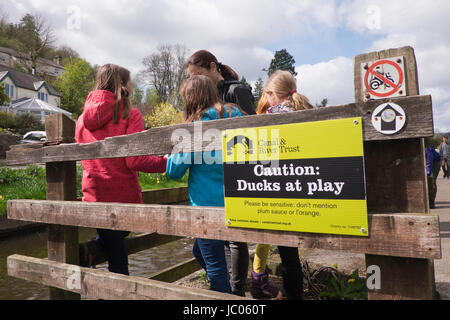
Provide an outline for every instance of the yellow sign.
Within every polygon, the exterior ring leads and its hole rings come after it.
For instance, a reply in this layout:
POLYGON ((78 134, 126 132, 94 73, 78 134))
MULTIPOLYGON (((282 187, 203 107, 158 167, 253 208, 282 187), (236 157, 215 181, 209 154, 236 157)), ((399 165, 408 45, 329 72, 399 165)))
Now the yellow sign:
POLYGON ((367 205, 365 187, 363 142, 361 118, 344 119, 244 129, 228 130, 223 133, 223 154, 226 224, 230 227, 237 227, 362 236, 368 236, 367 205))

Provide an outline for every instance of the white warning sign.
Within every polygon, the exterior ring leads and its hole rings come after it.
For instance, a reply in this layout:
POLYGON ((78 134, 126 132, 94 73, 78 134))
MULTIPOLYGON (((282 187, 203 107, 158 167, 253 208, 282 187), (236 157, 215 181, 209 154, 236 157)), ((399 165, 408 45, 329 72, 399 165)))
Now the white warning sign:
POLYGON ((406 96, 405 71, 404 65, 405 58, 401 56, 363 63, 361 64, 364 98, 366 101, 370 99, 378 99, 394 97, 406 96))

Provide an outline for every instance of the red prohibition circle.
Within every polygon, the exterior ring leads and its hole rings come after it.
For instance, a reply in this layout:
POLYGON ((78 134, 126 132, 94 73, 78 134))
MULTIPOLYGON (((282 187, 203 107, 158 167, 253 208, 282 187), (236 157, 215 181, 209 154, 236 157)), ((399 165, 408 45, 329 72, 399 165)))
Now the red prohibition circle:
POLYGON ((403 83, 404 77, 403 73, 399 65, 392 61, 388 60, 380 60, 372 65, 368 70, 366 73, 364 82, 366 87, 371 94, 378 97, 387 97, 393 94, 400 89, 400 85, 403 83), (399 74, 399 80, 398 84, 395 84, 383 76, 374 71, 375 68, 382 64, 387 64, 391 65, 396 69, 399 74), (385 93, 378 93, 375 91, 371 90, 369 85, 368 82, 368 78, 369 74, 372 74, 383 81, 385 83, 391 86, 393 89, 392 91, 385 93))

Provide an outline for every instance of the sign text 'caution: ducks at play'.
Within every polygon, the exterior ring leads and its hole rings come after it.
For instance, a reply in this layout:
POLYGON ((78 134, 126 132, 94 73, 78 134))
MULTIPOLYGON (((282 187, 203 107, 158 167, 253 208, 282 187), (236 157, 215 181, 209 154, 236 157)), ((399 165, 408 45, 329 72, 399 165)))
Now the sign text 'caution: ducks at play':
POLYGON ((223 155, 226 223, 230 227, 236 227, 363 236, 368 236, 367 206, 365 186, 363 141, 361 118, 345 119, 232 130, 225 131, 223 135, 223 155))

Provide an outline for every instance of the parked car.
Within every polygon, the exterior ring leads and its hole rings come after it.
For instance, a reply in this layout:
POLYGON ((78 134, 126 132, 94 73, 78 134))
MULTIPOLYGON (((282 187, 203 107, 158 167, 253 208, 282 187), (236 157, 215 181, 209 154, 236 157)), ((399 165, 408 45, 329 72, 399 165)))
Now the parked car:
POLYGON ((41 142, 45 141, 46 137, 46 132, 44 131, 33 131, 26 133, 23 137, 23 138, 20 142, 20 144, 32 143, 41 142))

